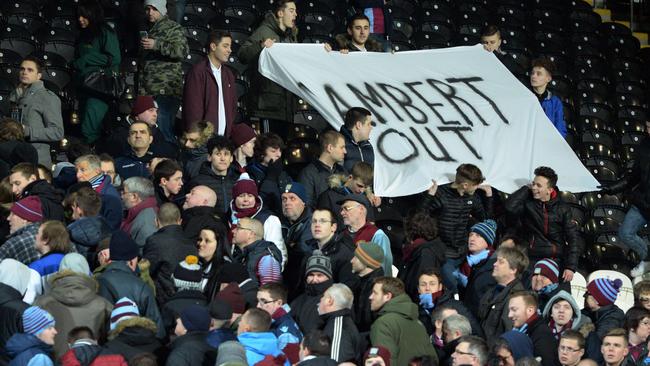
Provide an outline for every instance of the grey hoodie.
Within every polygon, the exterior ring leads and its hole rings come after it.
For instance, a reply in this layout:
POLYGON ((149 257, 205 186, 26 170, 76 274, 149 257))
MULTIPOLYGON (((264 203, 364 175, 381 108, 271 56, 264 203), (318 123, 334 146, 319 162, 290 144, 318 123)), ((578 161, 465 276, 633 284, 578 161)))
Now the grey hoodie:
POLYGON ((581 310, 577 303, 570 293, 565 290, 560 291, 548 301, 542 313, 543 317, 547 321, 551 321, 551 312, 553 304, 560 300, 564 300, 568 302, 571 306, 573 310, 573 314, 572 321, 573 319, 572 329, 577 331, 585 324, 591 322, 589 318, 585 317, 581 314, 581 310))

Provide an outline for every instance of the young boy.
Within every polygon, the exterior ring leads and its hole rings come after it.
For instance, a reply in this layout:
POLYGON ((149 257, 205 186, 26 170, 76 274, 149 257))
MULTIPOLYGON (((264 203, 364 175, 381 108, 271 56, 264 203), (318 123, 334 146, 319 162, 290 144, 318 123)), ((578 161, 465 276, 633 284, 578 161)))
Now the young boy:
POLYGON ((561 135, 565 138, 567 132, 563 112, 563 105, 560 99, 549 91, 547 87, 552 79, 553 65, 551 61, 547 59, 540 58, 532 61, 532 67, 530 77, 531 88, 539 100, 544 111, 547 116, 561 135))

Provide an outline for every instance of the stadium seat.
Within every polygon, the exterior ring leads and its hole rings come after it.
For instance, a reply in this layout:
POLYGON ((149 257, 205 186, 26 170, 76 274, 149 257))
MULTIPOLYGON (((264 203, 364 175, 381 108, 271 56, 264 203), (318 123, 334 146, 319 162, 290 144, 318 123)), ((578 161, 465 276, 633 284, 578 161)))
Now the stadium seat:
POLYGON ((337 23, 336 19, 331 14, 314 12, 310 12, 305 14, 302 18, 302 22, 304 25, 305 30, 313 34, 328 35, 333 36, 337 27, 337 23))
POLYGON ((611 122, 614 116, 612 108, 604 104, 592 103, 584 103, 579 108, 578 112, 580 116, 589 116, 596 117, 603 121, 607 122, 611 122))
POLYGON ((391 0, 388 8, 392 18, 409 17, 413 15, 418 8, 416 0, 391 0))
POLYGON ((405 18, 394 18, 392 24, 393 38, 398 37, 398 39, 402 37, 407 40, 409 40, 413 37, 414 29, 413 20, 405 18))
POLYGON ((625 312, 634 305, 634 297, 633 286, 632 282, 629 277, 622 273, 617 271, 605 270, 598 270, 591 273, 586 281, 589 282, 597 278, 607 278, 611 280, 618 279, 622 280, 622 285, 615 303, 619 308, 625 312))
POLYGON ((449 3, 443 0, 434 0, 432 1, 424 1, 420 4, 420 8, 415 15, 416 19, 421 24, 428 22, 437 22, 449 24, 453 24, 452 19, 455 13, 449 3))
POLYGON ((584 301, 584 294, 586 291, 587 284, 586 280, 583 275, 579 272, 575 272, 573 278, 570 283, 571 285, 571 294, 575 301, 579 304, 584 301))
POLYGON ((621 134, 629 132, 645 132, 645 122, 635 119, 619 118, 616 123, 619 133, 621 134))
POLYGON ((448 47, 451 45, 453 30, 448 24, 442 23, 427 22, 421 25, 421 31, 416 32, 414 40, 418 48, 423 49, 428 49, 448 47))
POLYGON ((34 35, 30 33, 28 29, 17 25, 6 25, 0 34, 0 49, 9 49, 14 51, 19 54, 23 58, 35 51, 37 48, 37 43, 34 35))
POLYGON ((76 35, 71 31, 58 28, 48 28, 42 35, 43 50, 49 52, 59 55, 69 62, 74 59, 75 51, 76 35))
POLYGON ((49 82, 54 85, 60 91, 66 88, 71 80, 71 75, 70 70, 65 67, 51 65, 44 68, 42 72, 42 80, 49 82))
POLYGON ((580 156, 584 159, 598 156, 609 157, 607 158, 615 157, 615 152, 613 148, 597 143, 580 143, 580 156))
POLYGON ((599 33, 606 37, 609 36, 616 35, 623 36, 632 34, 630 28, 622 24, 617 22, 610 21, 608 22, 603 22, 599 27, 599 33))
POLYGON ((595 167, 589 168, 592 174, 599 182, 601 184, 605 185, 613 183, 619 179, 619 170, 613 170, 609 168, 600 166, 601 167, 595 167))
POLYGON ((480 43, 480 38, 481 30, 483 27, 482 25, 472 24, 463 24, 459 26, 458 31, 453 43, 458 46, 469 45, 474 45, 480 43))
POLYGON ((625 216, 626 212, 622 207, 611 206, 607 205, 607 206, 603 205, 598 207, 592 211, 592 217, 596 219, 607 218, 611 219, 620 224, 622 223, 625 216))
POLYGON ((634 106, 623 107, 618 109, 618 113, 617 114, 618 118, 623 118, 636 119, 642 121, 646 121, 648 117, 647 118, 647 113, 645 108, 634 106))
POLYGON ((610 133, 601 130, 597 130, 585 129, 581 136, 581 141, 584 143, 597 143, 602 144, 609 147, 613 150, 615 143, 615 139, 610 133))
POLYGON ((560 197, 562 201, 568 204, 579 204, 579 200, 578 195, 572 192, 566 191, 561 191, 560 193, 560 197))
POLYGON ((592 33, 596 32, 598 28, 601 23, 601 17, 590 9, 586 10, 580 9, 574 9, 569 16, 568 28, 572 33, 581 32, 585 32, 592 33))
POLYGON ((615 34, 608 37, 606 41, 606 49, 608 54, 615 57, 632 57, 636 55, 640 47, 640 41, 635 37, 630 34, 625 35, 621 35, 615 34))
POLYGON ((14 51, 10 49, 0 49, 0 64, 7 65, 12 65, 16 67, 18 67, 20 64, 23 58, 21 55, 14 51))
POLYGON ((199 17, 206 24, 217 17, 218 13, 216 7, 216 2, 213 0, 186 0, 184 11, 185 15, 193 15, 199 17))
POLYGON ((646 136, 646 133, 633 132, 629 132, 624 134, 621 136, 621 145, 639 145, 643 140, 646 136))
POLYGON ((588 219, 584 225, 584 229, 585 233, 594 237, 597 237, 602 234, 616 234, 618 230, 620 223, 612 218, 610 217, 593 217, 588 219))

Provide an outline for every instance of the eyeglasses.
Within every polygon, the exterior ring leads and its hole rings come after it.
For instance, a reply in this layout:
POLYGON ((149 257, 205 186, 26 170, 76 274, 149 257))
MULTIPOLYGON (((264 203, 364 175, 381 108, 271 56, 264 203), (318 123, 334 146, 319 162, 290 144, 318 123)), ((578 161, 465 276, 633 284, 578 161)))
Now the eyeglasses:
POLYGON ((273 302, 278 301, 276 300, 269 300, 261 299, 257 299, 257 303, 260 304, 260 303, 266 305, 273 302))
POLYGON ((322 219, 312 219, 311 222, 311 224, 323 224, 330 223, 333 222, 328 220, 322 219))
POLYGON ((354 209, 355 208, 360 206, 360 204, 355 204, 357 205, 349 206, 341 206, 341 210, 342 212, 344 211, 348 212, 354 209))
POLYGON ((568 353, 574 353, 580 351, 580 349, 577 349, 566 346, 559 346, 559 352, 568 353))

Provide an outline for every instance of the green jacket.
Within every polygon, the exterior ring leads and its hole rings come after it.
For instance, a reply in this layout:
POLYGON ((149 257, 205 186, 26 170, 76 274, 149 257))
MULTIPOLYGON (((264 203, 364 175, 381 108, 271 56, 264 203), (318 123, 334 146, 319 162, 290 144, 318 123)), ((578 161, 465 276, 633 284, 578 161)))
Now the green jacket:
POLYGON ((382 346, 388 349, 391 353, 391 365, 407 365, 412 358, 420 356, 430 356, 437 364, 438 360, 437 354, 431 343, 428 335, 423 325, 418 321, 418 307, 410 299, 407 294, 401 294, 388 301, 378 312, 378 317, 372 325, 370 332, 370 338, 372 346, 382 346))
POLYGON ((150 95, 154 96, 163 95, 182 98, 183 86, 183 76, 182 61, 189 53, 189 47, 182 27, 168 17, 164 16, 152 25, 148 32, 150 38, 155 40, 154 49, 148 50, 142 50, 141 59, 139 66, 138 89, 139 95, 150 95))
POLYGON ((85 76, 91 73, 107 67, 113 71, 119 71, 119 67, 121 62, 121 56, 119 42, 116 34, 113 30, 104 29, 99 37, 95 38, 89 43, 81 43, 77 46, 75 58, 72 62, 72 66, 76 71, 75 76, 78 82, 82 82, 85 76), (108 53, 112 58, 109 66, 109 60, 108 53))
POLYGON ((263 42, 267 39, 273 39, 278 43, 297 43, 297 30, 294 26, 288 33, 281 30, 276 17, 272 13, 268 13, 260 25, 239 49, 238 56, 241 62, 248 65, 251 72, 251 86, 245 102, 249 114, 254 117, 293 121, 294 108, 295 101, 292 94, 282 87, 259 73, 258 63, 260 54, 263 49, 263 42))

